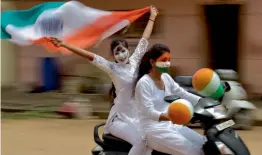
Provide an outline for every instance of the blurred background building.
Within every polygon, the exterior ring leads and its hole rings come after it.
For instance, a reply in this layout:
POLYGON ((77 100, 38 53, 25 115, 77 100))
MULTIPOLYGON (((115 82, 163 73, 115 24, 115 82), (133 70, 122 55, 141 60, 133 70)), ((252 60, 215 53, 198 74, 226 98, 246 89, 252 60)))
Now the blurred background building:
MULTIPOLYGON (((262 0, 237 0, 225 1, 203 0, 136 0, 129 1, 116 0, 79 0, 88 6, 104 10, 128 10, 140 8, 153 4, 159 9, 160 14, 157 19, 154 31, 149 44, 159 43, 163 43, 168 45, 172 51, 172 59, 173 73, 177 75, 191 75, 199 69, 205 67, 229 69, 235 69, 240 75, 241 81, 245 86, 249 93, 262 94, 262 15, 262 0)), ((110 80, 106 74, 94 67, 86 60, 74 55, 67 56, 59 54, 48 53, 43 48, 34 46, 28 47, 19 47, 7 41, 1 41, 2 46, 1 53, 1 61, 2 73, 1 80, 2 86, 8 86, 41 85, 41 58, 50 57, 56 57, 58 61, 60 72, 62 79, 63 89, 67 89, 68 83, 75 85, 81 81, 85 81, 86 85, 99 84, 106 85, 110 84, 110 80)), ((125 34, 119 33, 116 37, 120 34, 128 39, 133 50, 142 34, 148 18, 145 16, 132 25, 125 34)), ((19 0, 2 1, 2 10, 8 9, 28 9, 44 1, 19 0)), ((109 52, 110 39, 107 39, 98 46, 89 50, 111 60, 110 50, 109 52)))

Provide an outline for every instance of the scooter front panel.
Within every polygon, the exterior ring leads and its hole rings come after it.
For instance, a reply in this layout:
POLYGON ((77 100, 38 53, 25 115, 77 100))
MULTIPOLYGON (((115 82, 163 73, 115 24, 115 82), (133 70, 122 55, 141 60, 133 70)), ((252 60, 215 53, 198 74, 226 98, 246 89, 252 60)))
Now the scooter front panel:
POLYGON ((250 153, 247 147, 237 133, 231 128, 226 128, 228 129, 223 130, 217 137, 220 141, 224 143, 235 155, 250 155, 250 153))

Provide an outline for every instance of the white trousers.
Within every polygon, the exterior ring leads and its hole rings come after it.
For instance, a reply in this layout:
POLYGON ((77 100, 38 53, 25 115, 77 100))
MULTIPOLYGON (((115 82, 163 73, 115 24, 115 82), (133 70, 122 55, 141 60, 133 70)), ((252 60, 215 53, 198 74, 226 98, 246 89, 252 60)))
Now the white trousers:
POLYGON ((107 131, 114 136, 126 141, 132 145, 132 147, 128 155, 151 155, 152 149, 146 147, 146 140, 143 140, 141 135, 138 131, 136 126, 134 124, 125 122, 119 118, 118 117, 114 117, 107 125, 107 131))
POLYGON ((146 132, 146 137, 148 146, 153 149, 158 151, 172 155, 201 155, 202 153, 202 147, 206 140, 204 137, 193 130, 187 127, 178 125, 174 125, 174 127, 170 127, 152 130, 146 132))

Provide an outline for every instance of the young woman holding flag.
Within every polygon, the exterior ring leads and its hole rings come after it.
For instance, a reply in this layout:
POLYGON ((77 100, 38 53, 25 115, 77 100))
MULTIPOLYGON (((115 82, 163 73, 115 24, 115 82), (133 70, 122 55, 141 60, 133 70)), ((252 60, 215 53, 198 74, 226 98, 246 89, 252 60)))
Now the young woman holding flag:
POLYGON ((111 46, 111 51, 114 57, 115 62, 111 62, 91 52, 74 46, 66 43, 56 38, 52 38, 51 41, 55 46, 59 47, 63 47, 71 51, 76 54, 81 56, 87 59, 96 66, 106 72, 110 77, 115 87, 115 92, 116 96, 114 100, 114 104, 111 109, 107 122, 105 126, 105 133, 108 134, 109 133, 128 142, 133 145, 132 149, 130 150, 129 155, 141 155, 149 151, 146 151, 145 142, 140 135, 138 131, 137 122, 138 124, 137 114, 134 101, 132 97, 132 87, 134 80, 136 77, 136 71, 139 64, 140 60, 144 54, 147 50, 148 44, 148 40, 152 32, 153 26, 158 13, 158 11, 155 7, 151 7, 151 14, 149 20, 145 29, 143 35, 138 44, 133 54, 130 57, 130 52, 128 48, 128 43, 124 40, 116 40, 112 41, 111 46))

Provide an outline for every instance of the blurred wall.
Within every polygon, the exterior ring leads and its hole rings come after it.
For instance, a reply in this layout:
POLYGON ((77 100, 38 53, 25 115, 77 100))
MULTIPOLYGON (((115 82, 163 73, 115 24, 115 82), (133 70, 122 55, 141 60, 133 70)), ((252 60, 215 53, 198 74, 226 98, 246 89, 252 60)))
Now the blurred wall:
MULTIPOLYGON (((17 62, 17 54, 18 50, 17 46, 6 40, 1 40, 1 85, 4 86, 11 86, 16 83, 17 67, 18 63, 17 62)), ((1 8, 2 10, 11 9, 15 9, 15 6, 13 2, 11 1, 4 1, 2 2, 1 3, 1 8)))
POLYGON ((262 1, 260 0, 247 0, 244 7, 241 15, 242 21, 242 35, 240 44, 241 50, 241 55, 239 63, 241 63, 239 65, 241 69, 241 76, 243 81, 246 85, 250 92, 257 93, 262 93, 262 29, 261 31, 262 25, 262 1))
MULTIPOLYGON (((155 0, 133 0, 131 4, 126 5, 127 1, 117 0, 80 0, 88 6, 105 10, 135 9, 144 7, 153 4, 159 9, 162 15, 158 18, 162 23, 160 26, 161 32, 149 39, 151 44, 158 42, 167 44, 172 50, 172 65, 178 70, 180 74, 188 75, 192 74, 200 68, 207 66, 207 43, 203 15, 200 6, 211 1, 203 0, 167 0, 163 1, 155 0)), ((242 20, 242 39, 240 43, 241 48, 240 67, 240 71, 243 81, 248 87, 251 92, 258 92, 262 93, 262 71, 260 68, 262 65, 261 57, 262 59, 262 31, 260 30, 262 26, 262 0, 247 0, 242 2, 246 5, 241 14, 242 20)), ((39 81, 39 75, 37 72, 39 69, 39 61, 37 61, 37 57, 53 56, 59 57, 65 71, 69 74, 86 74, 95 75, 102 74, 105 81, 109 82, 108 76, 97 69, 92 68, 87 61, 77 56, 65 56, 49 54, 39 47, 21 47, 19 50, 20 55, 19 70, 20 70, 19 77, 21 83, 39 81)), ((103 42, 97 49, 91 50, 105 57, 110 59, 109 44, 110 40, 108 39, 103 42)), ((27 9, 42 2, 38 1, 25 1, 21 2, 17 1, 17 9, 27 9)), ((139 40, 130 40, 130 42, 136 43, 139 40)))

